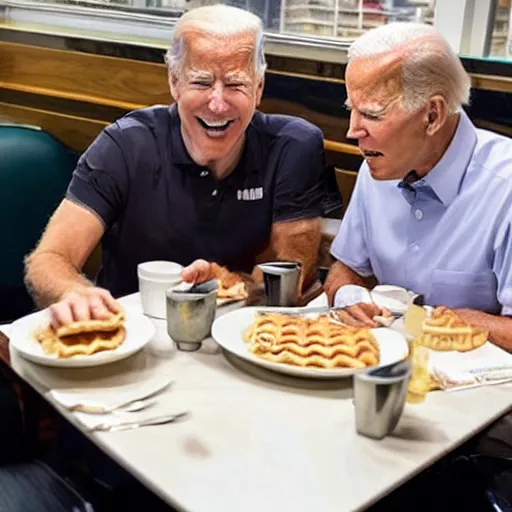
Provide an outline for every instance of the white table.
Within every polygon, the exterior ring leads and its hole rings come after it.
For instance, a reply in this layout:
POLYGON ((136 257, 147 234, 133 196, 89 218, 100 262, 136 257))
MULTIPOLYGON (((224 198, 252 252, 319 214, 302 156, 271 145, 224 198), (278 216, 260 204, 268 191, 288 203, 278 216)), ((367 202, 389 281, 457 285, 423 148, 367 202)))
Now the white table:
MULTIPOLYGON (((152 356, 152 346, 124 361, 103 367, 75 370, 50 369, 27 362, 12 351, 12 364, 15 371, 42 394, 50 388, 89 387, 93 381, 96 387, 133 383, 154 375, 168 375, 176 379, 174 385, 159 398, 158 409, 190 410, 189 418, 179 423, 114 433, 97 433, 90 435, 92 441, 168 503, 189 512, 239 512, 308 511, 337 512, 365 508, 425 468, 503 414, 512 406, 511 385, 488 387, 450 393, 444 392, 430 393, 423 404, 407 405, 398 427, 393 435, 379 442, 359 436, 355 433, 351 379, 339 382, 301 381, 228 360, 210 339, 195 353, 169 352, 166 359, 152 356)), ((138 303, 138 296, 131 296, 121 300, 125 305, 138 303)), ((72 414, 57 407, 63 415, 76 424, 72 414)))

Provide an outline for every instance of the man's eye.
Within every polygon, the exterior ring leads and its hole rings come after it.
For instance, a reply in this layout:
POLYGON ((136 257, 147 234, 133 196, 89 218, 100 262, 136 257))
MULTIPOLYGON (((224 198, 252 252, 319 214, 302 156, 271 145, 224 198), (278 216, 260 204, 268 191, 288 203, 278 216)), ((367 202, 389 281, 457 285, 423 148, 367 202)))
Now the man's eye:
POLYGON ((207 87, 211 84, 207 82, 195 81, 191 83, 193 85, 201 87, 207 87))
POLYGON ((230 83, 225 85, 227 86, 225 87, 232 88, 240 88, 244 86, 246 84, 240 83, 230 83))
POLYGON ((368 113, 362 113, 362 115, 366 118, 370 120, 378 120, 380 119, 380 115, 376 114, 368 113))

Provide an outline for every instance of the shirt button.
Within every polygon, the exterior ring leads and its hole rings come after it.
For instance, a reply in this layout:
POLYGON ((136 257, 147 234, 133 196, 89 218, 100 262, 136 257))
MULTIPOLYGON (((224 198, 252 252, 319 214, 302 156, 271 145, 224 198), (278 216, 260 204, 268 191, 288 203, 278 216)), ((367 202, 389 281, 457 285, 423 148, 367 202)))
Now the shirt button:
POLYGON ((215 190, 213 190, 211 195, 214 196, 216 196, 218 192, 216 188, 215 190))
POLYGON ((412 252, 415 253, 419 252, 420 248, 419 244, 413 244, 411 247, 412 252))
POLYGON ((205 170, 201 171, 200 176, 200 177, 204 177, 208 176, 209 172, 208 174, 208 171, 205 170))
POLYGON ((424 214, 423 213, 421 210, 418 209, 414 211, 415 217, 418 221, 421 220, 422 220, 424 214))

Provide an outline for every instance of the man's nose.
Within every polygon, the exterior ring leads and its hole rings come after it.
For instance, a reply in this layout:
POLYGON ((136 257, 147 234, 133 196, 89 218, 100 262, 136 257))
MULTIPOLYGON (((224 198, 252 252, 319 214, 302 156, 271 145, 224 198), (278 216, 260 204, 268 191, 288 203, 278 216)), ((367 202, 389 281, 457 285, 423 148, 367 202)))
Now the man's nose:
POLYGON ((359 113, 353 110, 352 109, 350 116, 350 121, 349 128, 346 135, 347 138, 355 139, 359 139, 363 138, 366 134, 366 130, 364 128, 361 123, 361 117, 359 113))
POLYGON ((224 97, 225 92, 223 84, 215 84, 212 90, 209 103, 209 109, 213 112, 217 114, 221 114, 225 112, 230 108, 224 97))

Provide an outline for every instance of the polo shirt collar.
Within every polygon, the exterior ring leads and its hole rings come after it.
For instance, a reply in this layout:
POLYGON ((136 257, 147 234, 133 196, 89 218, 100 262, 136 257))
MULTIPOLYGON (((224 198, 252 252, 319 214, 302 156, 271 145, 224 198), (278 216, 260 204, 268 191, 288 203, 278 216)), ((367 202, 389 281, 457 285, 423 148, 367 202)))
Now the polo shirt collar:
POLYGON ((476 130, 472 123, 465 112, 461 111, 457 128, 453 138, 443 156, 428 174, 422 179, 434 192, 442 203, 447 207, 451 204, 458 194, 462 180, 472 156, 477 140, 476 130))

